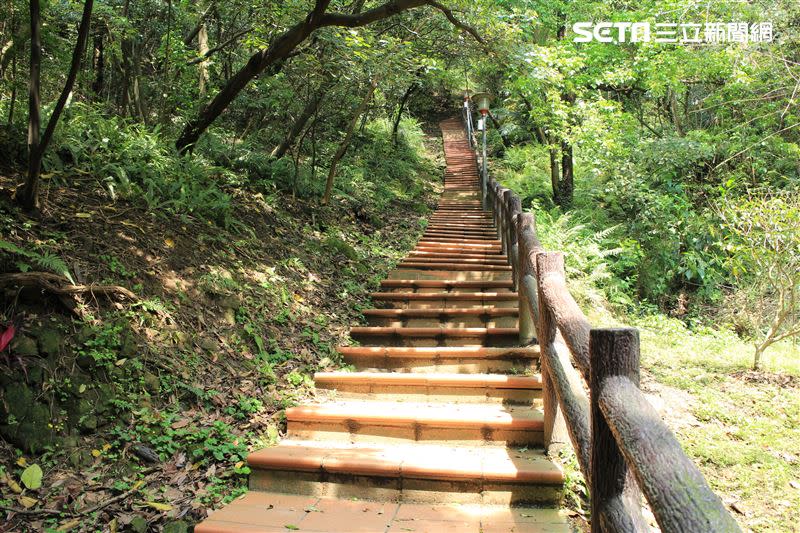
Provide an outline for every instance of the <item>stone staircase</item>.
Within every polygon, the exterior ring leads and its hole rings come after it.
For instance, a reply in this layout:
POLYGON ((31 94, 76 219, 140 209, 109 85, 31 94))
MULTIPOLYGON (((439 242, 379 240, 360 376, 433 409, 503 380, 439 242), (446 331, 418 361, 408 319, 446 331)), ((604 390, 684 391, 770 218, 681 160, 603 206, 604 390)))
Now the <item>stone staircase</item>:
POLYGON ((442 122, 447 167, 444 193, 422 239, 372 297, 378 308, 363 312, 370 326, 351 328, 351 335, 360 345, 339 348, 342 356, 357 372, 317 372, 315 380, 319 395, 315 403, 287 409, 287 436, 278 446, 254 452, 247 460, 252 470, 249 493, 211 516, 194 530, 199 533, 312 531, 317 532, 570 532, 564 512, 560 509, 564 473, 542 452, 541 378, 536 373, 538 346, 518 347, 518 298, 513 289, 512 275, 491 215, 481 209, 479 184, 474 155, 457 120, 442 122))

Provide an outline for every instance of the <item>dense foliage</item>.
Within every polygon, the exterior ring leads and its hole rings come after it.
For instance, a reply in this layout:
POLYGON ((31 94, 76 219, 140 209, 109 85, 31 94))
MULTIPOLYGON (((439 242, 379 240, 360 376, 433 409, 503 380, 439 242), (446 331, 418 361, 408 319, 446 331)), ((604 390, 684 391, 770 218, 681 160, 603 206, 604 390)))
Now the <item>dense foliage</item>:
MULTIPOLYGON (((783 333, 794 332, 800 310, 795 296, 780 297, 787 282, 770 283, 769 267, 736 270, 732 265, 761 254, 767 244, 724 222, 722 205, 774 220, 768 231, 796 235, 797 197, 800 186, 800 117, 797 104, 800 55, 800 11, 794 1, 744 3, 642 2, 612 6, 601 2, 535 1, 503 4, 507 31, 502 50, 503 61, 477 61, 474 80, 503 97, 494 114, 501 133, 493 137, 494 154, 502 155, 497 171, 507 184, 523 192, 527 204, 561 213, 572 208, 571 219, 599 233, 614 229, 606 238, 606 247, 616 251, 606 260, 613 273, 611 297, 619 301, 619 292, 638 302, 647 302, 685 318, 707 319, 732 325, 741 335, 761 338, 768 333, 778 306, 785 319, 778 329, 783 333), (695 44, 573 42, 570 29, 575 22, 600 20, 661 23, 772 22, 774 42, 695 44), (752 195, 783 194, 788 199, 778 208, 752 202, 752 195), (574 155, 574 183, 564 183, 574 155), (762 306, 742 305, 747 300, 761 300, 762 306)), ((797 277, 787 283, 794 295, 798 291, 797 277)))

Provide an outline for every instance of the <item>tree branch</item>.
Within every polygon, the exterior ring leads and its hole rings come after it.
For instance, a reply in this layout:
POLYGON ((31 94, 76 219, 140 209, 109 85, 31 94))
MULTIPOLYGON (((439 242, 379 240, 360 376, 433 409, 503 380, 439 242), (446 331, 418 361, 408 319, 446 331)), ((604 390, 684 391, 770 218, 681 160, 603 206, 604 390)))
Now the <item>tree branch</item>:
POLYGON ((187 66, 195 65, 204 61, 210 57, 210 56, 232 44, 243 36, 252 31, 252 27, 249 27, 236 33, 229 39, 221 44, 211 48, 202 55, 187 62, 187 66))
POLYGON ((485 41, 475 29, 457 19, 449 8, 434 0, 429 0, 427 4, 441 11, 452 24, 458 28, 470 34, 475 40, 485 46, 485 41))

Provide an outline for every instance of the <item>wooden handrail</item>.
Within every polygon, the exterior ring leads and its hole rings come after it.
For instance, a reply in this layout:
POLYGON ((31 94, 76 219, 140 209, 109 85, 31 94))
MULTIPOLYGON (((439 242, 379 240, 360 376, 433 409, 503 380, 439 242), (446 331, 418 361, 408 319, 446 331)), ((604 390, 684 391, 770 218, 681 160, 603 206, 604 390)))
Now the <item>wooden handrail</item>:
POLYGON ((537 340, 541 350, 542 393, 545 424, 545 446, 550 449, 568 434, 583 474, 590 486, 593 510, 592 532, 643 531, 648 528, 641 514, 641 493, 645 497, 662 532, 732 532, 741 530, 720 499, 711 489, 693 461, 686 455, 675 437, 639 389, 639 331, 633 328, 593 329, 569 290, 565 274, 563 253, 544 251, 539 240, 533 215, 522 211, 520 197, 490 176, 482 176, 486 183, 484 205, 490 209, 511 266, 519 298, 520 343, 525 346, 537 340))

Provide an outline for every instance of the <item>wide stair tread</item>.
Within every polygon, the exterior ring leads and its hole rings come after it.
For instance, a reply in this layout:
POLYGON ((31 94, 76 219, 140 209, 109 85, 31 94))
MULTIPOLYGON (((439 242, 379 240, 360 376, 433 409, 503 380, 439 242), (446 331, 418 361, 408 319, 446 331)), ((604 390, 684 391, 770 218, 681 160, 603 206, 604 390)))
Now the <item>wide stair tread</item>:
POLYGON ((402 479, 470 480, 491 483, 522 483, 561 484, 564 479, 563 471, 546 458, 541 449, 509 449, 494 447, 471 447, 430 444, 393 444, 330 442, 321 443, 313 441, 286 439, 278 446, 253 452, 248 458, 248 466, 255 469, 340 473, 380 477, 398 477, 402 479))
POLYGON ((525 406, 519 407, 488 404, 462 404, 451 405, 434 402, 425 402, 335 401, 305 405, 286 409, 286 417, 290 424, 294 422, 351 422, 381 426, 398 427, 463 428, 543 430, 543 414, 537 409, 525 406))
POLYGON ((221 510, 214 512, 208 520, 194 529, 195 533, 285 533, 293 530, 312 533, 352 533, 356 532, 385 533, 415 532, 420 533, 567 533, 571 531, 567 523, 568 511, 543 508, 510 508, 506 506, 476 503, 470 504, 413 503, 392 501, 372 502, 344 498, 286 494, 275 492, 257 492, 253 491, 239 498, 221 510))

